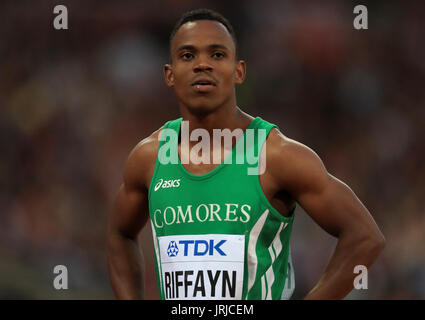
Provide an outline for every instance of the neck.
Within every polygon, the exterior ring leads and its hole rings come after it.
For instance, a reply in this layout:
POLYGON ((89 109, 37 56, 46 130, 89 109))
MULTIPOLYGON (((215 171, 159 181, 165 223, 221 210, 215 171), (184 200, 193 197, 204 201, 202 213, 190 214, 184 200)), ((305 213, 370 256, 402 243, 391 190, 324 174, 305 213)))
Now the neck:
POLYGON ((217 109, 210 113, 202 114, 195 114, 189 111, 188 108, 181 108, 181 113, 184 121, 189 121, 189 131, 196 130, 194 129, 202 128, 206 130, 211 133, 213 132, 213 129, 224 129, 226 128, 232 130, 232 131, 237 128, 246 129, 250 122, 254 118, 242 111, 235 103, 232 107, 222 107, 217 109))

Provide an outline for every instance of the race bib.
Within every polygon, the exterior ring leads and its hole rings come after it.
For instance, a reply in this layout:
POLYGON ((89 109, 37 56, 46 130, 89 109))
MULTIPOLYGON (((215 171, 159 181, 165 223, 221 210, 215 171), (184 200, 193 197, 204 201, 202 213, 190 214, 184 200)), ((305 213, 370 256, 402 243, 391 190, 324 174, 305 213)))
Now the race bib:
POLYGON ((162 283, 165 299, 241 299, 242 295, 243 281, 245 236, 241 235, 210 234, 206 235, 180 235, 159 237, 162 283))

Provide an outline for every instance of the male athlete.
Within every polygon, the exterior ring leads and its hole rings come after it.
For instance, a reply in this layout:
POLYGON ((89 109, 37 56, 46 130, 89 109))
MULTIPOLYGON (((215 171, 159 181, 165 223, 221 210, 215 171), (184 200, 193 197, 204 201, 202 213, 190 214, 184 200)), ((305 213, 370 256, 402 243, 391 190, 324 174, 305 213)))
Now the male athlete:
POLYGON ((170 63, 164 66, 165 80, 168 86, 174 88, 182 117, 167 123, 138 144, 130 154, 125 167, 123 182, 119 190, 108 228, 108 263, 110 278, 116 297, 120 299, 144 299, 144 263, 136 237, 150 218, 154 241, 157 284, 161 299, 289 299, 294 289, 289 242, 297 202, 321 228, 338 239, 338 244, 320 280, 305 299, 343 299, 353 288, 355 265, 371 266, 384 247, 385 239, 368 211, 348 186, 328 173, 321 160, 310 148, 287 137, 274 125, 260 118, 248 115, 237 106, 234 86, 244 81, 246 70, 245 61, 238 60, 236 38, 232 27, 226 19, 214 11, 201 9, 184 14, 177 23, 170 37, 170 63), (188 156, 194 153, 197 141, 188 140, 182 133, 184 123, 190 132, 203 128, 209 134, 211 154, 201 163, 188 156), (218 129, 244 132, 229 148, 213 143, 214 132, 218 129), (249 174, 247 169, 254 166, 247 156, 250 151, 261 153, 261 157, 257 157, 258 174, 249 174), (222 151, 220 161, 211 161, 216 150, 222 151), (248 133, 253 133, 255 143, 248 144, 248 133), (242 156, 242 161, 236 161, 236 156, 242 156), (174 156, 177 161, 168 161, 174 156), (189 158, 188 162, 180 161, 189 158))

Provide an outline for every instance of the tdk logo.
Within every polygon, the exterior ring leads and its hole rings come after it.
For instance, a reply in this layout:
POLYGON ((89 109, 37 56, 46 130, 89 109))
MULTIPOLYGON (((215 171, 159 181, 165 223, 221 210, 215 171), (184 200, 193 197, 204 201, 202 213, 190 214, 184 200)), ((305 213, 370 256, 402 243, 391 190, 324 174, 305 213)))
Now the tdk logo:
POLYGON ((174 188, 172 187, 178 188, 180 185, 180 180, 182 179, 168 180, 159 179, 159 180, 155 186, 154 189, 154 191, 156 191, 160 188, 174 188))
MULTIPOLYGON (((183 255, 186 256, 192 255, 195 256, 204 256, 206 255, 213 256, 214 254, 222 256, 226 256, 226 254, 221 247, 227 240, 222 240, 217 243, 215 240, 212 239, 208 241, 206 240, 179 240, 180 250, 183 245, 183 255)), ((169 257, 174 257, 178 255, 179 249, 175 241, 170 241, 167 249, 167 253, 169 257)))

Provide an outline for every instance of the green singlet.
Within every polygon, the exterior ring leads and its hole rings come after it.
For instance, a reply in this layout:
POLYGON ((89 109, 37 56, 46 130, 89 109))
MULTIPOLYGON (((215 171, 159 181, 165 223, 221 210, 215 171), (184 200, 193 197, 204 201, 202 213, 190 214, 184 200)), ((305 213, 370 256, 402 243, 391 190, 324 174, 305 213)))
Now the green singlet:
POLYGON ((241 136, 224 162, 208 173, 201 175, 191 174, 184 168, 178 155, 178 138, 182 123, 182 118, 167 122, 163 127, 154 172, 149 190, 149 208, 153 234, 157 282, 161 299, 289 299, 295 287, 290 251, 290 238, 293 222, 294 212, 288 217, 282 216, 269 202, 261 188, 258 172, 259 153, 271 129, 277 126, 257 117, 250 124, 241 136), (255 169, 258 174, 251 174, 255 169))

